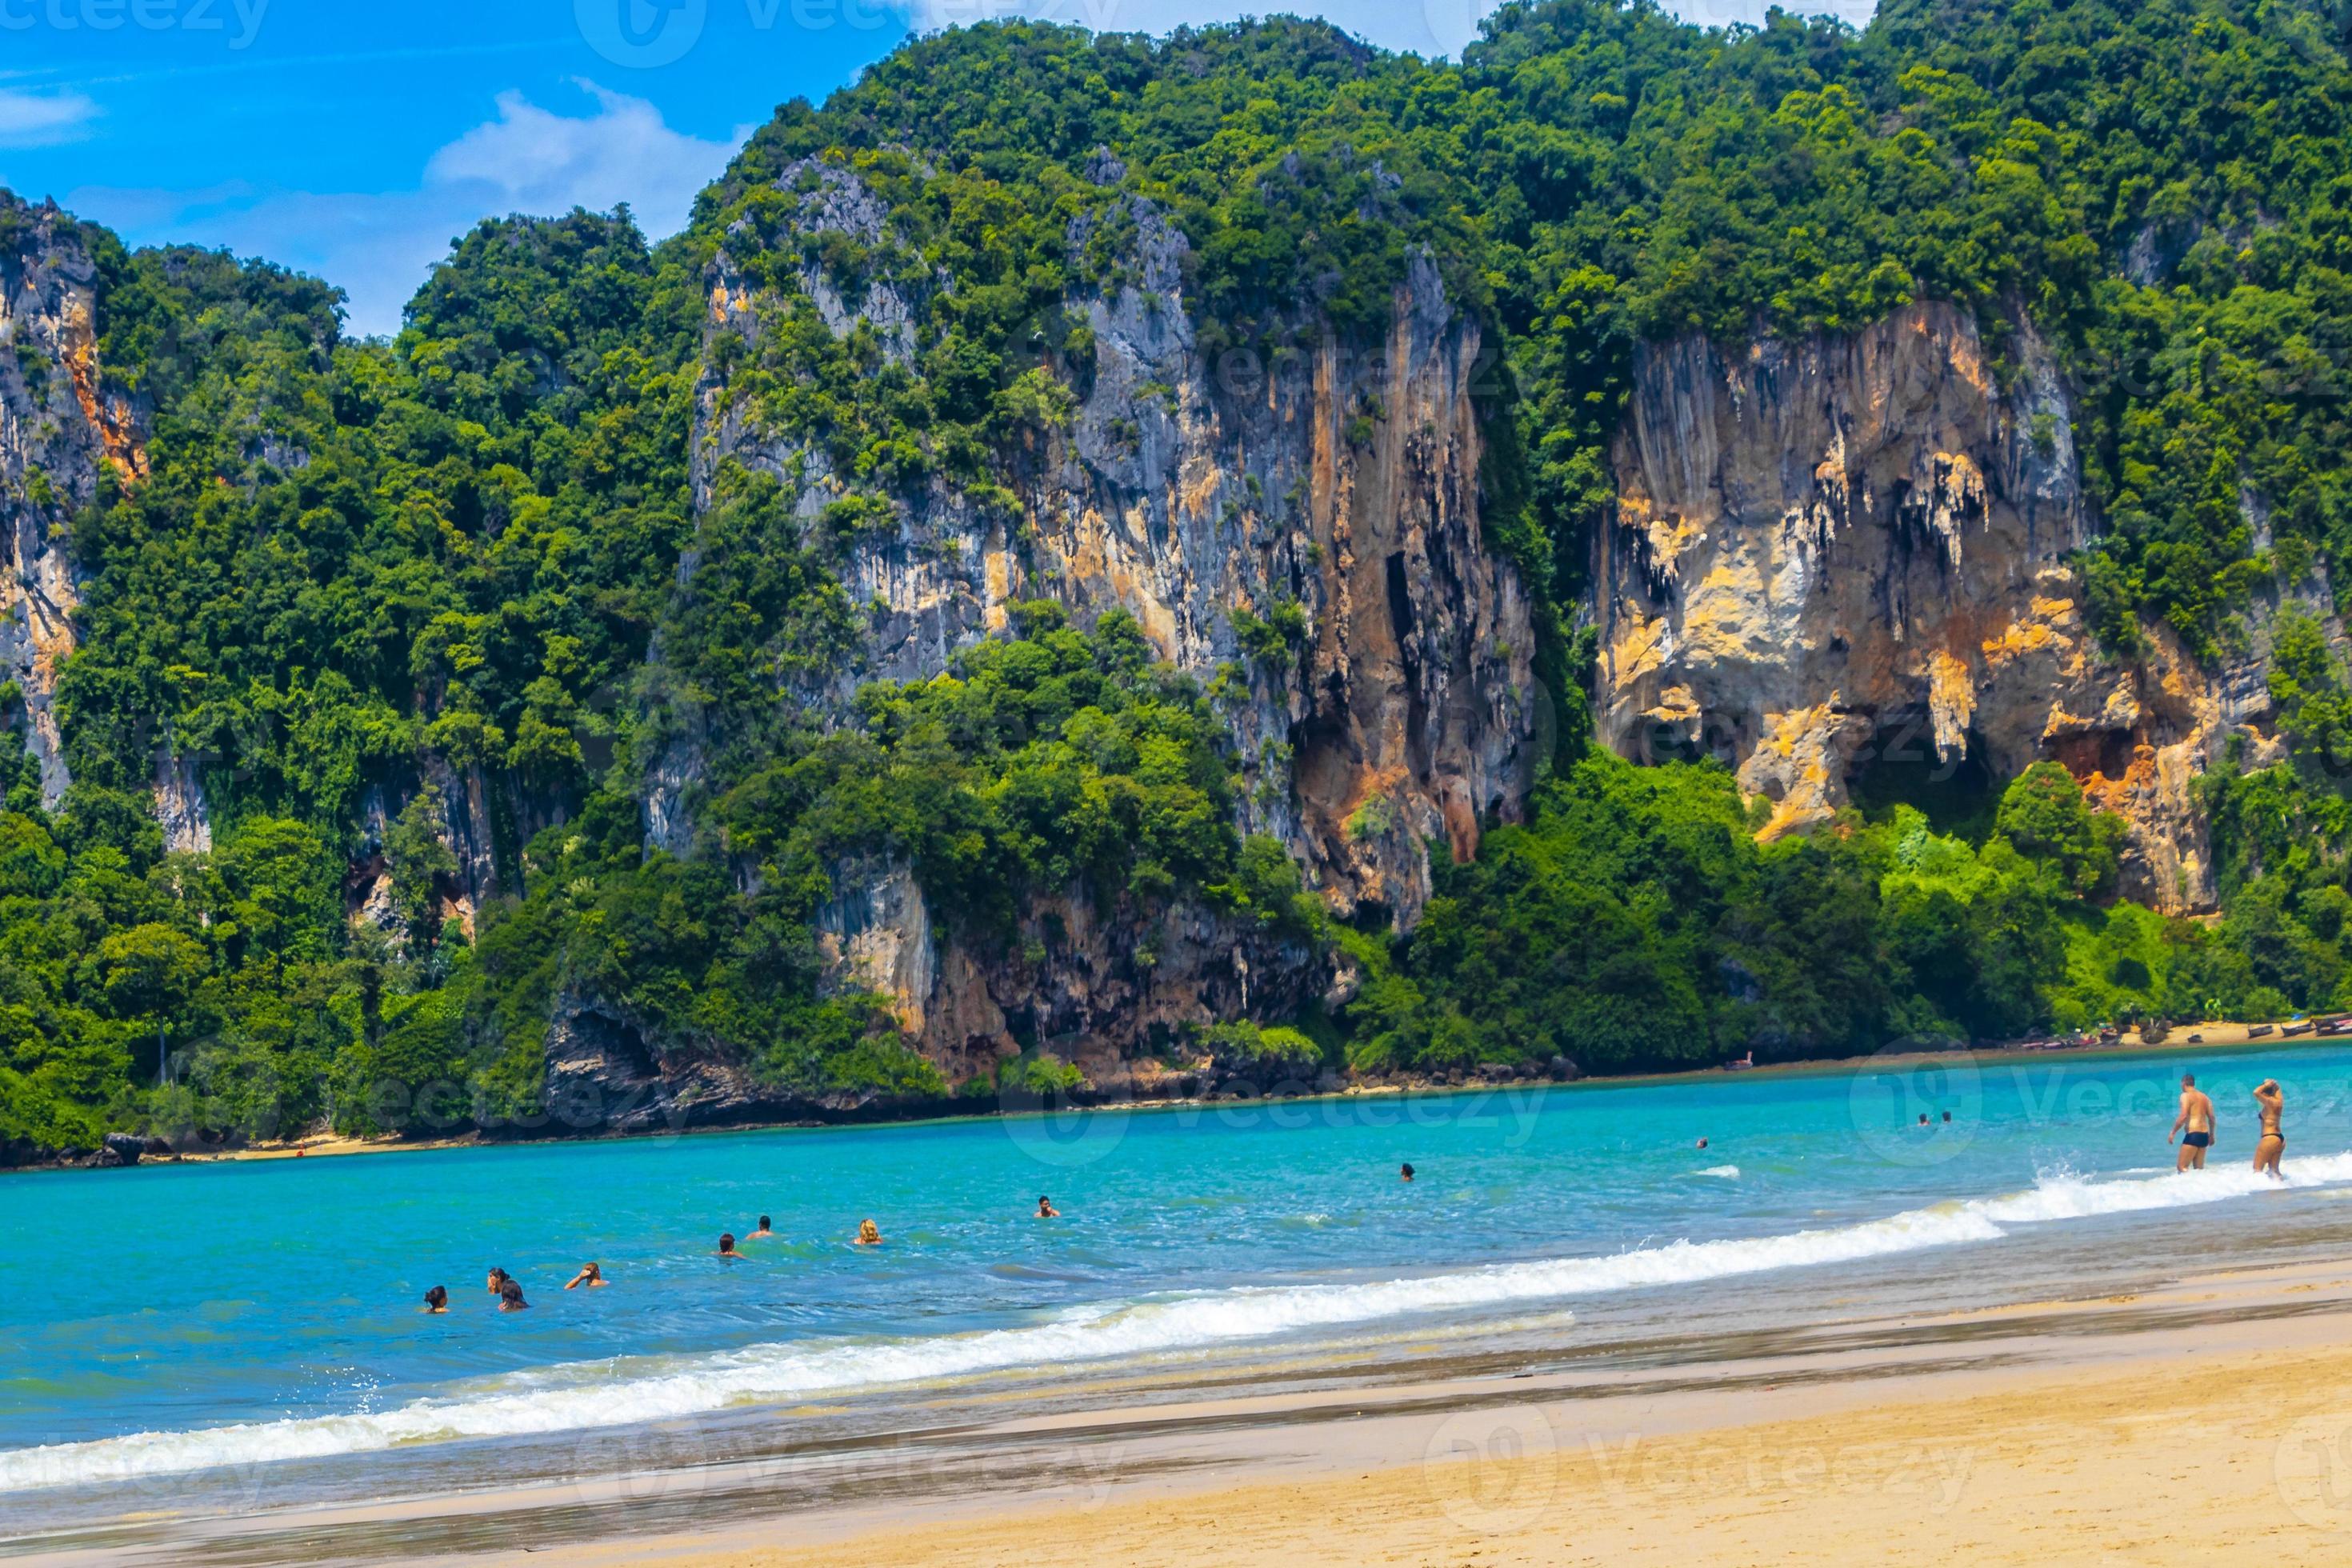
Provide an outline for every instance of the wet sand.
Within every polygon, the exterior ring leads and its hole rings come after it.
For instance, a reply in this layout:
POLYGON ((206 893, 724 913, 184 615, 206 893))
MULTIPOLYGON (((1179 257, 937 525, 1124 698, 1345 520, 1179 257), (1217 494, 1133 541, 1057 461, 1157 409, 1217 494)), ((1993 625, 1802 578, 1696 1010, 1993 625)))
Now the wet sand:
POLYGON ((23 1561, 81 1564, 468 1562, 757 1568, 881 1564, 1307 1563, 1859 1563, 1952 1557, 1975 1566, 2147 1559, 2188 1542, 2200 1559, 2339 1563, 2351 1559, 2352 1369, 2352 1265, 2212 1274, 2137 1294, 1833 1323, 1773 1335, 1664 1339, 1600 1365, 1472 1351, 1279 1394, 1105 1374, 1106 1404, 1045 1415, 908 1394, 904 1431, 827 1445, 800 1438, 802 1410, 741 1412, 775 1439, 766 1449, 723 1463, 681 1463, 708 1434, 688 1426, 622 1436, 620 1473, 591 1464, 573 1480, 240 1517, 132 1515, 9 1547, 23 1561))
MULTIPOLYGON (((1999 1380, 2006 1385, 1801 1420, 1572 1445, 1517 1459, 1486 1454, 1309 1483, 1255 1484, 1191 1495, 1027 1510, 993 1518, 861 1536, 809 1549, 686 1552, 672 1559, 702 1568, 878 1567, 884 1564, 1220 1564, 1389 1563, 1719 1565, 1954 1561, 1989 1568, 2098 1562, 2213 1561, 2339 1564, 2352 1557, 2352 1501, 2330 1473, 2352 1428, 2352 1349, 2212 1359, 2175 1382, 2145 1368, 1999 1380)), ((1476 1454, 1476 1424, 1456 1436, 1476 1454)))
POLYGON ((554 1562, 656 1561, 700 1568, 881 1568, 885 1565, 1243 1564, 1377 1563, 1708 1565, 1964 1561, 1974 1568, 2161 1559, 2337 1564, 2352 1558, 2352 1280, 2321 1272, 2216 1278, 2146 1298, 2011 1308, 1948 1321, 2022 1328, 2015 1338, 1974 1338, 1948 1361, 1790 1370, 1785 1382, 1598 1399, 1457 1387, 1436 1408, 1324 1427, 1317 1442, 1204 1485, 1202 1471, 1101 1484, 1056 1499, 987 1500, 821 1517, 760 1531, 556 1551, 554 1562))

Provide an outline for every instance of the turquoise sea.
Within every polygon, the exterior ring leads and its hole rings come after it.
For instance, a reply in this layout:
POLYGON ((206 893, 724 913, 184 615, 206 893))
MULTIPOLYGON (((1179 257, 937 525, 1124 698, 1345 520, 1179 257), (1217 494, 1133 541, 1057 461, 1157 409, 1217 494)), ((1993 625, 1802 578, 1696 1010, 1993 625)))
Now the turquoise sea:
POLYGON ((131 1511, 248 1510, 302 1500, 434 1492, 715 1458, 820 1433, 889 1432, 965 1397, 1052 1407, 1321 1378, 1407 1376, 1417 1361, 1473 1353, 1535 1367, 1570 1357, 1672 1359, 1674 1342, 1896 1312, 2107 1291, 2199 1270, 2335 1255, 2352 1209, 2352 1050, 2324 1047, 2207 1058, 1995 1057, 1832 1073, 1088 1112, 954 1122, 19 1175, 0 1180, 0 1514, 11 1537, 131 1511), (2175 1177, 2165 1139, 2182 1067, 2198 1068, 2224 1117, 2211 1171, 2175 1177), (2287 1188, 2253 1176, 2252 1085, 2274 1073, 2288 1090, 2287 1188), (745 1235, 764 1212, 781 1234, 731 1264, 713 1255, 721 1230, 745 1235), (493 1264, 520 1279, 531 1310, 500 1314, 483 1283, 493 1264), (562 1289, 592 1258, 610 1287, 562 1289), (848 1245, 867 1216, 887 1238, 878 1249, 848 1245), (450 1290, 446 1316, 418 1310, 434 1283, 450 1290), (1033 1218, 1041 1194, 1064 1217, 1033 1218))

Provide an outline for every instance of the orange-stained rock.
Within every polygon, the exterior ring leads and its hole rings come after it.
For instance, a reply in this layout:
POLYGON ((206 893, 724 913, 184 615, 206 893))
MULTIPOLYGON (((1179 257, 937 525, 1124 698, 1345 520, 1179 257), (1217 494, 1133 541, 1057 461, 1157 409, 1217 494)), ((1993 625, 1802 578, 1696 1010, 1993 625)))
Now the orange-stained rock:
POLYGON ((1971 315, 1943 304, 1918 304, 1857 332, 1759 341, 1736 353, 1693 336, 1639 350, 1628 416, 1613 452, 1620 503, 1600 547, 1596 616, 1602 633, 1595 705, 1603 739, 1627 756, 1708 752, 1733 765, 1743 789, 1770 800, 1767 836, 1819 824, 1846 802, 1849 777, 1897 745, 1952 765, 1973 751, 2000 781, 2043 757, 2062 761, 2131 826, 2125 892, 2171 911, 2210 909, 2215 896, 2207 840, 2190 784, 2231 733, 2248 733, 2261 757, 2271 745, 2262 671, 2274 604, 2255 605, 2247 653, 2222 669, 2200 669, 2160 626, 2128 659, 2101 651, 2081 617, 2082 587, 2070 561, 2095 531, 2078 485, 2065 382, 2029 329, 2013 341, 2019 370, 2006 389, 1998 383, 1971 315))
MULTIPOLYGON (((1120 265, 1109 281, 1073 286, 1060 312, 1090 331, 1091 360, 1049 365, 1072 402, 1066 423, 1031 430, 1009 489, 979 498, 939 477, 894 487, 838 470, 825 444, 787 426, 758 392, 764 347, 794 315, 840 334, 871 332, 885 359, 909 353, 940 285, 911 274, 834 279, 817 237, 835 232, 870 248, 893 222, 887 202, 852 169, 814 160, 782 173, 791 247, 751 267, 757 233, 731 234, 713 266, 708 368, 698 392, 694 483, 706 506, 723 462, 776 477, 803 518, 854 492, 887 502, 887 521, 844 542, 835 569, 864 626, 857 648, 793 695, 820 713, 841 715, 861 682, 930 679, 1008 621, 1011 604, 1051 598, 1084 627, 1115 608, 1131 614, 1159 657, 1218 691, 1235 740, 1241 830, 1279 838, 1330 907, 1411 925, 1431 895, 1430 844, 1457 858, 1475 854, 1483 823, 1517 818, 1532 779, 1540 725, 1529 604, 1513 568, 1490 546, 1480 510, 1482 333, 1425 258, 1410 266, 1383 332, 1349 339, 1302 310, 1278 353, 1204 344, 1186 297, 1186 237, 1154 203, 1120 196, 1108 214, 1071 220, 1070 247, 1116 246, 1120 265), (1256 658, 1241 646, 1236 613, 1265 616, 1295 604, 1304 634, 1282 658, 1256 658)), ((830 987, 880 991, 923 1050, 955 1077, 1027 1040, 1066 1039, 1069 1051, 1129 1056, 1152 1031, 1254 1012, 1275 1016, 1329 986, 1328 963, 1203 908, 1095 910, 1076 891, 1031 901, 1016 952, 973 953, 931 920, 908 873, 838 866, 825 922, 830 987)), ((646 810, 650 842, 678 853, 694 847, 688 802, 703 771, 698 740, 685 732, 653 764, 646 810)))
MULTIPOLYGON (((74 511, 96 500, 102 468, 127 485, 144 478, 147 468, 142 409, 132 400, 107 386, 98 359, 94 322, 97 275, 77 224, 56 207, 12 205, 11 245, 0 250, 0 676, 18 686, 22 705, 14 714, 39 766, 44 797, 54 809, 70 783, 53 701, 58 668, 76 646, 79 584, 57 531, 74 511)), ((184 810, 178 816, 201 825, 201 797, 191 819, 184 810)), ((159 760, 159 779, 176 775, 159 760)))

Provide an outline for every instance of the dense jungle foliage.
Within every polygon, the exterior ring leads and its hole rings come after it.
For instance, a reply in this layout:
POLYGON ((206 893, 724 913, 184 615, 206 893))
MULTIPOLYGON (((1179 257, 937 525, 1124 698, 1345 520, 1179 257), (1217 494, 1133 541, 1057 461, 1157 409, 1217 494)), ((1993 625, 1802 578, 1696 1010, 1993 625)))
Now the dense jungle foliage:
MULTIPOLYGON (((794 101, 756 133, 678 237, 649 247, 626 212, 485 221, 436 270, 392 342, 345 339, 329 284, 188 248, 131 252, 94 226, 100 364, 150 416, 149 472, 68 517, 37 472, 16 499, 67 537, 85 585, 57 700, 73 787, 47 810, 29 759, 12 752, 0 836, 0 1146, 85 1149, 110 1127, 270 1135, 326 1123, 359 1132, 531 1117, 557 999, 593 994, 668 1046, 739 1060, 780 1095, 953 1093, 868 997, 819 994, 815 914, 842 860, 887 852, 915 864, 938 919, 1001 942, 1025 892, 1082 880, 1108 901, 1193 900, 1349 954, 1363 984, 1336 1015, 1234 1021, 1202 1049, 1323 1053, 1368 1071, 1570 1057, 1591 1070, 1871 1048, 1894 1039, 2011 1037, 2137 1013, 2263 1015, 2352 1003, 2351 691, 2316 621, 2283 622, 2270 679, 2291 760, 2260 768, 2240 753, 2204 781, 2226 913, 2198 924, 2115 901, 2116 835, 2054 763, 1951 801, 1874 800, 1811 837, 1762 845, 1727 773, 1592 755, 1571 721, 1527 825, 1496 830, 1405 936, 1336 924, 1276 845, 1235 828, 1238 765, 1212 691, 1160 667, 1120 616, 1082 629, 1040 603, 936 681, 868 687, 830 728, 801 699, 854 667, 865 615, 837 576, 843 548, 922 484, 1015 514, 1036 434, 1066 420, 1094 361, 1069 291, 1120 279, 1142 196, 1190 240, 1186 298, 1207 349, 1279 357, 1311 334, 1375 331, 1417 249, 1501 348, 1486 403, 1487 524, 1535 591, 1548 685, 1573 693, 1589 654, 1573 631, 1635 344, 1670 333, 1837 331, 1922 298, 1967 303, 1999 348, 2031 322, 2075 381, 2084 478, 2106 531, 2082 563, 2101 639, 2121 650, 2162 621, 2207 660, 2242 649, 2252 595, 2324 574, 2352 552, 2344 367, 2352 342, 2352 77, 2338 9, 2289 0, 1890 0, 1865 30, 1776 14, 1762 27, 1705 31, 1645 5, 1517 0, 1456 64, 1382 55, 1323 25, 1280 21, 1144 39, 1013 23, 913 42, 820 107, 794 101), (706 331, 714 275, 791 295, 809 248, 792 213, 845 167, 889 204, 889 223, 819 247, 833 279, 889 280, 922 305, 900 340, 789 311, 743 338, 706 331), (814 521, 792 515, 772 476, 697 468, 698 400, 800 437, 860 490, 814 521), (677 746, 709 763, 686 852, 649 849, 642 800, 677 746), (213 847, 166 856, 152 798, 159 749, 202 781, 213 847), (470 864, 504 889, 467 929, 448 895, 470 864), (351 918, 378 869, 390 907, 351 918)), ((24 244, 25 209, 0 204, 0 260, 24 244)))

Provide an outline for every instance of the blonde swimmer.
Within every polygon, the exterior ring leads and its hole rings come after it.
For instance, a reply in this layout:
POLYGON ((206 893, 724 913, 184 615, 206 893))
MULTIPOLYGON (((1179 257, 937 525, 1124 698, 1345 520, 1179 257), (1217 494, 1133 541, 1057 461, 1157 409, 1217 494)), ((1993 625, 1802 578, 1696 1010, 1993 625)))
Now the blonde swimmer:
POLYGON ((2285 1144, 2282 1129, 2283 1091, 2275 1079, 2266 1079, 2252 1091, 2262 1117, 2262 1128, 2252 1163, 2255 1171, 2283 1181, 2279 1164, 2285 1144))

